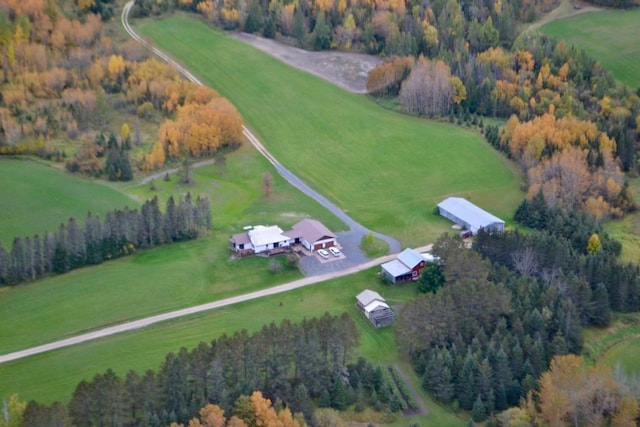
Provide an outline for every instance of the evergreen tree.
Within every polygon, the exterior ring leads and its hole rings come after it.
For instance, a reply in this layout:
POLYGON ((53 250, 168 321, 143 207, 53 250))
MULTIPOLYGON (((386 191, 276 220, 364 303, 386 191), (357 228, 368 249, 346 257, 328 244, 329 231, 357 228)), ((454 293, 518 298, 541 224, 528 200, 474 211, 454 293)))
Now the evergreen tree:
POLYGON ((315 26, 311 36, 314 50, 325 50, 330 48, 331 44, 331 29, 329 25, 326 21, 326 18, 324 12, 320 12, 317 17, 315 26))
POLYGON ((472 413, 472 417, 475 422, 483 422, 487 417, 487 409, 484 403, 479 394, 473 404, 472 413))
POLYGON ((300 7, 296 7, 294 14, 293 35, 297 42, 300 47, 306 47, 307 43, 307 36, 308 32, 305 17, 300 7))
POLYGON ((590 323, 596 326, 609 326, 611 319, 611 309, 609 303, 608 293, 603 283, 598 283, 596 286, 592 295, 592 306, 590 318, 590 323))
POLYGON ((345 388, 343 382, 341 378, 337 377, 334 381, 334 384, 330 392, 330 406, 338 410, 343 410, 347 407, 346 397, 346 393, 345 388))
POLYGON ((259 0, 252 0, 249 5, 247 17, 245 21, 244 27, 244 31, 248 33, 254 33, 261 32, 263 28, 264 23, 263 12, 262 12, 259 0))

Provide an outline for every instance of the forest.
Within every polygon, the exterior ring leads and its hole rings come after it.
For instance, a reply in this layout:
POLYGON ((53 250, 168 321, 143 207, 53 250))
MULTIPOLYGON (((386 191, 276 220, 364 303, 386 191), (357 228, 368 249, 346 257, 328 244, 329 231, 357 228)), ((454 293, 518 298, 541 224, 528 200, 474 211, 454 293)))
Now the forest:
MULTIPOLYGON (((444 235, 434 245, 433 253, 441 258, 444 284, 405 306, 401 313, 396 332, 398 341, 411 359, 416 372, 423 377, 423 387, 434 394, 439 401, 471 411, 475 421, 484 421, 488 416, 517 405, 531 393, 540 391, 540 377, 557 355, 580 354, 584 342, 583 327, 609 325, 612 311, 635 312, 640 310, 639 269, 637 265, 621 264, 617 260, 621 245, 603 233, 597 222, 584 213, 547 207, 541 194, 531 203, 524 201, 516 216, 519 221, 539 230, 525 235, 515 230, 496 233, 478 232, 470 252, 459 237, 444 235)), ((611 414, 599 414, 605 418, 611 414)), ((532 400, 534 406, 539 400, 532 400)))
POLYGON ((306 319, 299 323, 284 321, 278 325, 272 323, 250 335, 245 329, 230 336, 224 335, 207 344, 203 342, 195 348, 168 354, 158 370, 141 373, 129 371, 123 379, 110 370, 78 385, 68 405, 57 402, 49 405, 30 402, 24 409, 25 425, 94 426, 98 425, 161 426, 193 423, 203 408, 230 414, 229 425, 264 426, 296 426, 314 422, 314 406, 341 410, 353 404, 361 412, 367 405, 379 410, 400 411, 404 399, 389 374, 361 358, 353 362, 353 351, 359 342, 359 334, 351 317, 346 313, 339 316, 324 315, 320 318, 306 319), (272 402, 275 409, 271 415, 281 419, 282 424, 260 421, 259 406, 255 402, 267 403, 255 394, 258 389, 260 395, 272 402))
POLYGON ((65 162, 69 172, 115 180, 131 180, 135 171, 148 171, 162 167, 165 163, 211 155, 221 148, 237 146, 241 140, 242 119, 233 106, 214 91, 182 80, 176 70, 155 59, 149 59, 149 53, 133 39, 121 44, 114 42, 107 33, 104 22, 113 17, 113 1, 94 1, 58 4, 50 0, 17 1, 3 0, 0 4, 0 65, 2 72, 0 87, 0 155, 32 154, 51 160, 65 162), (115 119, 122 122, 119 137, 108 135, 115 119), (141 129, 146 125, 161 129, 152 138, 141 129))

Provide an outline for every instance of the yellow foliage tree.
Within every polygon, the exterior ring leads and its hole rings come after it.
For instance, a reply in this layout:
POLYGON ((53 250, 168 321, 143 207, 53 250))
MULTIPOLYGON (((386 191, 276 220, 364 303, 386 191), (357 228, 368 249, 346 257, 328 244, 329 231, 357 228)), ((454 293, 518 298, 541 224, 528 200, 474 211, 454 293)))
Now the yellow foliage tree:
POLYGON ((124 123, 121 127, 121 138, 124 140, 128 140, 130 137, 130 129, 128 124, 126 123, 124 123))
POLYGON ((527 412, 536 425, 561 426, 574 426, 579 425, 592 426, 601 425, 624 426, 635 426, 635 420, 639 413, 638 402, 632 393, 614 379, 610 369, 602 364, 589 368, 581 357, 574 355, 555 356, 551 362, 549 370, 543 373, 539 381, 539 391, 528 396, 527 401, 520 407, 527 412))
POLYGON ((12 394, 10 397, 8 402, 5 401, 4 413, 0 413, 0 427, 24 427, 23 418, 23 414, 25 409, 27 405, 26 402, 20 401, 20 400, 17 394, 12 394))
POLYGON ((124 73, 125 67, 125 63, 123 57, 119 55, 111 55, 109 59, 108 66, 108 71, 110 78, 114 80, 124 73))

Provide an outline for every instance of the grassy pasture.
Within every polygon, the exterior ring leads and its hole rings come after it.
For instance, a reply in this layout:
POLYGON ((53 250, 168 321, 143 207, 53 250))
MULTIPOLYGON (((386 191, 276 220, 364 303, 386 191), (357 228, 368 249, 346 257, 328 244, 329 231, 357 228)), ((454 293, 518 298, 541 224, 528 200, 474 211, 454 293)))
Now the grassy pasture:
POLYGON ((61 222, 66 222, 71 216, 83 221, 89 211, 102 215, 108 211, 126 206, 137 207, 138 203, 108 186, 78 178, 72 175, 36 162, 27 160, 0 159, 0 241, 9 252, 13 238, 17 236, 31 236, 48 231, 56 231, 61 222))
POLYGON ((614 368, 619 363, 626 373, 631 375, 640 376, 640 356, 640 336, 636 336, 636 337, 629 339, 618 344, 609 349, 602 359, 605 364, 614 368))
MULTIPOLYGON (((69 399, 75 387, 80 380, 111 368, 121 376, 131 369, 142 371, 146 369, 157 369, 166 353, 179 350, 180 347, 193 348, 201 341, 209 341, 224 333, 230 334, 241 329, 253 331, 270 322, 278 322, 285 318, 298 321, 305 317, 321 316, 326 310, 334 315, 347 311, 352 315, 361 334, 361 342, 358 353, 377 363, 393 363, 401 359, 395 345, 392 328, 377 330, 356 310, 354 295, 366 288, 377 290, 393 305, 400 305, 417 294, 412 284, 391 287, 380 284, 376 278, 377 268, 350 276, 303 288, 290 292, 247 302, 155 325, 142 330, 111 337, 1 365, 0 370, 0 397, 17 391, 23 400, 36 399, 43 402, 69 399)), ((400 420, 392 425, 403 426, 414 421, 424 426, 464 426, 464 421, 433 402, 423 393, 431 415, 400 420)), ((415 377, 408 364, 402 366, 419 390, 419 379, 415 377)))
POLYGON ((557 38, 566 40, 568 44, 583 49, 609 69, 617 80, 635 89, 640 87, 640 9, 626 10, 594 12, 552 22, 542 27, 541 31, 546 34, 557 38))
POLYGON ((143 21, 139 26, 143 34, 185 64, 193 72, 234 103, 247 123, 275 156, 314 187, 371 229, 394 235, 408 246, 428 243, 450 228, 450 222, 433 215, 435 205, 449 195, 461 195, 505 218, 510 219, 523 194, 518 190, 519 176, 514 167, 476 134, 451 125, 402 115, 384 110, 363 96, 351 94, 316 77, 292 68, 252 47, 243 44, 209 27, 201 21, 184 15, 174 15, 165 19, 143 21))

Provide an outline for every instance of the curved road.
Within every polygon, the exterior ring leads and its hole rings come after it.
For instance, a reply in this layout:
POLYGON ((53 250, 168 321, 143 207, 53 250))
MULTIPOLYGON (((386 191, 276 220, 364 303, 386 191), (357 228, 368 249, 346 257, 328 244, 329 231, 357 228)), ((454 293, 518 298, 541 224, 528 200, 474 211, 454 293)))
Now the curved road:
MULTIPOLYGON (((318 283, 335 278, 356 273, 376 266, 395 258, 395 254, 400 251, 401 245, 397 240, 388 236, 373 232, 374 235, 388 243, 391 254, 339 271, 308 277, 270 288, 246 294, 141 319, 79 335, 69 338, 11 353, 0 355, 0 364, 96 339, 124 332, 143 328, 153 324, 180 317, 284 292, 318 283)), ((249 130, 243 126, 243 133, 262 155, 266 157, 269 161, 286 180, 297 188, 323 205, 349 226, 352 232, 364 235, 370 233, 369 229, 360 224, 346 214, 334 204, 314 190, 278 162, 249 130)), ((172 60, 165 54, 152 46, 133 31, 128 23, 127 16, 135 1, 130 1, 125 5, 122 15, 122 24, 130 35, 162 59, 172 64, 185 76, 191 81, 199 85, 203 84, 186 69, 172 60)), ((422 251, 430 250, 430 245, 415 250, 422 251)))
MULTIPOLYGON (((333 203, 313 189, 281 164, 264 146, 259 140, 247 127, 243 125, 243 134, 252 144, 276 169, 280 175, 292 185, 322 205, 339 218, 348 226, 350 230, 363 236, 367 234, 371 233, 376 237, 386 242, 389 246, 389 252, 394 253, 401 251, 401 245, 399 241, 389 236, 369 230, 349 216, 333 203)), ((129 35, 148 49, 154 54, 164 61, 172 65, 187 79, 197 85, 204 86, 202 82, 184 67, 145 40, 133 30, 128 21, 129 12, 136 1, 132 0, 125 4, 121 17, 121 21, 123 26, 129 35)))

